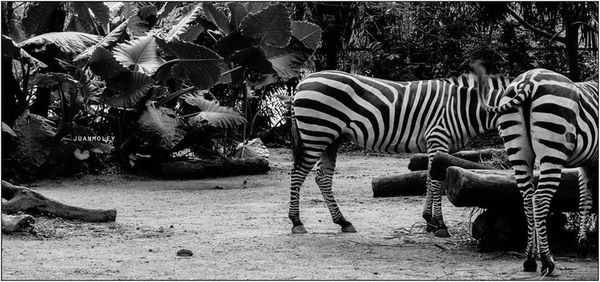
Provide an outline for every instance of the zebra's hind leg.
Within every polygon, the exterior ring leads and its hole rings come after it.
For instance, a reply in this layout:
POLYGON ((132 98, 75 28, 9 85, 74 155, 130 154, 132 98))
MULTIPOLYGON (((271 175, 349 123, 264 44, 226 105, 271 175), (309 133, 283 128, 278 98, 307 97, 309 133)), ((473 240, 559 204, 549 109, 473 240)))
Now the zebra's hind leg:
POLYGON ((318 157, 313 156, 303 152, 295 157, 294 165, 291 171, 291 181, 290 198, 289 217, 293 224, 292 233, 297 234, 307 233, 307 231, 300 219, 299 205, 300 199, 300 189, 305 180, 307 175, 317 161, 318 157))
MULTIPOLYGON (((423 217, 427 222, 426 232, 434 232, 435 237, 450 237, 447 227, 444 222, 441 204, 442 200, 443 182, 431 179, 431 166, 435 153, 439 151, 444 152, 448 152, 443 148, 440 150, 430 150, 428 153, 428 169, 426 186, 427 192, 423 212, 423 217)), ((428 143, 428 146, 433 147, 433 143, 428 143)))
POLYGON ((533 210, 534 210, 533 202, 534 188, 532 181, 533 174, 532 170, 526 168, 526 170, 519 170, 515 169, 515 177, 523 199, 523 208, 527 221, 527 243, 525 253, 526 258, 523 264, 523 270, 527 272, 533 272, 537 271, 536 255, 537 249, 537 237, 533 210))
POLYGON ((307 233, 307 231, 300 219, 299 209, 300 193, 300 189, 305 180, 306 177, 311 168, 300 167, 295 165, 291 172, 291 191, 290 200, 289 217, 293 224, 292 233, 297 234, 307 233))
POLYGON ((345 219, 338 206, 332 191, 332 180, 337 156, 337 152, 339 141, 335 141, 328 146, 317 163, 317 167, 315 180, 321 192, 332 217, 334 223, 339 224, 342 232, 356 232, 356 230, 352 224, 345 219))
POLYGON ((560 182, 562 165, 555 164, 553 159, 553 163, 545 162, 543 157, 540 166, 540 175, 537 187, 536 187, 533 198, 534 210, 534 215, 536 227, 539 252, 542 265, 542 275, 548 275, 552 273, 555 267, 555 264, 553 258, 550 253, 547 236, 547 218, 550 212, 550 204, 560 182))
POLYGON ((432 188, 433 214, 432 223, 434 227, 434 235, 437 237, 451 237, 447 227, 444 222, 443 218, 442 207, 442 194, 444 182, 440 181, 432 180, 430 184, 432 188))
POLYGON ((499 116, 498 121, 498 126, 509 160, 514 171, 514 176, 523 200, 523 208, 527 221, 527 242, 525 252, 526 259, 523 263, 523 270, 527 272, 534 272, 537 270, 536 255, 537 247, 533 200, 534 191, 533 178, 533 169, 535 160, 535 156, 530 140, 529 131, 525 124, 523 109, 517 108, 499 116))
POLYGON ((590 214, 593 203, 592 193, 590 189, 590 174, 588 174, 587 169, 582 167, 578 168, 579 174, 579 228, 578 237, 577 256, 584 259, 587 255, 587 251, 585 246, 587 226, 588 219, 590 214))
POLYGON ((435 227, 432 222, 432 216, 433 196, 432 198, 433 191, 432 193, 431 178, 430 173, 428 173, 426 183, 426 195, 422 216, 425 219, 426 223, 426 232, 431 232, 435 231, 435 227))

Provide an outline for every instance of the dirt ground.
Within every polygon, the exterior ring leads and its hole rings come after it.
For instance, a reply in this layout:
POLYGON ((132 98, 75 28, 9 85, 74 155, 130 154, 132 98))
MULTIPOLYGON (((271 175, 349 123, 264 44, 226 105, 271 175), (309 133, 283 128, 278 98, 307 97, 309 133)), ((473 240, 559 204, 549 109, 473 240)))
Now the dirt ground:
MULTIPOLYGON (((217 179, 171 181, 148 179, 132 176, 87 176, 82 178, 34 183, 34 188, 47 196, 69 204, 92 208, 117 208, 117 223, 85 223, 55 219, 38 218, 36 235, 28 234, 2 235, 2 280, 74 279, 79 280, 100 279, 104 280, 227 279, 301 279, 434 280, 438 279, 483 280, 540 280, 539 273, 521 272, 522 258, 520 254, 503 252, 483 253, 477 251, 475 242, 468 236, 470 208, 455 208, 445 198, 443 204, 445 218, 453 238, 436 238, 425 232, 421 213, 423 197, 402 197, 377 199, 372 197, 371 182, 373 177, 407 171, 407 156, 368 155, 358 152, 340 154, 333 187, 345 217, 357 227, 358 233, 343 235, 333 223, 311 174, 302 189, 301 215, 309 234, 292 235, 287 213, 289 193, 290 150, 273 148, 270 161, 272 169, 268 175, 242 176, 217 179), (190 257, 179 257, 175 253, 184 247, 195 254, 190 257)), ((598 260, 557 256, 556 277, 545 277, 552 280, 598 280, 598 260)))

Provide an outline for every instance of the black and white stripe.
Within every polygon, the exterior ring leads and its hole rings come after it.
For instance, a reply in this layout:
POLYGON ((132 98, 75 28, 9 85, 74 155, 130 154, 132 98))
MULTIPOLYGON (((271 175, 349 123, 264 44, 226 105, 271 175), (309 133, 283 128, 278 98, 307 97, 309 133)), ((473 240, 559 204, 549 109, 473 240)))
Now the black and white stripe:
POLYGON ((538 247, 542 263, 542 273, 547 274, 551 273, 555 266, 549 250, 546 231, 546 218, 549 213, 550 203, 561 179, 561 168, 566 167, 579 167, 580 189, 580 211, 581 215, 580 232, 580 244, 585 232, 584 223, 592 205, 592 200, 589 183, 598 170, 598 81, 574 83, 563 75, 544 69, 535 69, 526 72, 519 76, 510 84, 496 107, 484 106, 487 111, 498 113, 499 129, 524 200, 524 208, 528 222, 528 242, 526 250, 527 259, 524 264, 524 271, 536 271, 536 247, 538 247), (540 166, 540 177, 536 188, 532 182, 533 167, 537 161, 540 166))
MULTIPOLYGON (((355 228, 342 216, 331 191, 332 177, 339 138, 347 134, 359 145, 370 150, 389 153, 406 152, 428 152, 430 164, 434 153, 455 151, 464 146, 471 137, 495 128, 496 118, 482 109, 478 98, 474 75, 464 75, 458 78, 404 82, 397 82, 367 77, 336 71, 324 71, 309 75, 298 85, 293 104, 294 120, 293 124, 294 164, 291 175, 292 180, 289 216, 294 225, 293 232, 298 233, 306 232, 299 218, 299 190, 309 171, 317 164, 316 181, 322 192, 334 222, 342 226, 342 231, 352 232, 355 228)), ((426 198, 423 215, 428 224, 428 231, 436 231, 437 236, 448 236, 441 209, 442 183, 428 177, 426 198)), ((510 81, 501 76, 488 76, 488 103, 493 104, 497 103, 496 99, 510 81)))

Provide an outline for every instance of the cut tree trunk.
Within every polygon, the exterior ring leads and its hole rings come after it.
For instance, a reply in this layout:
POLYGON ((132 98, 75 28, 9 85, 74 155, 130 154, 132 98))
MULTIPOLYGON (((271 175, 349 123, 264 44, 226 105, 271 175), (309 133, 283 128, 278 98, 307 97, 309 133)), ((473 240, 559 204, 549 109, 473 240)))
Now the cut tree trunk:
POLYGON ((373 197, 386 197, 407 196, 424 195, 426 192, 426 188, 427 170, 410 172, 397 175, 377 177, 372 180, 373 197))
MULTIPOLYGON (((467 160, 473 162, 478 162, 482 160, 487 160, 492 159, 494 155, 502 154, 506 150, 502 149, 485 149, 483 150, 475 150, 461 151, 451 154, 452 156, 467 160)), ((423 153, 413 154, 410 158, 408 166, 408 169, 412 171, 425 170, 427 169, 428 161, 428 155, 423 153)))
POLYGON ((53 216, 69 219, 79 220, 91 222, 102 222, 115 221, 116 217, 116 209, 105 210, 99 209, 87 209, 63 204, 55 200, 47 198, 40 193, 26 187, 14 185, 6 181, 2 181, 1 187, 2 189, 2 197, 8 201, 2 201, 2 211, 8 214, 16 213, 20 211, 38 214, 49 214, 53 216))
MULTIPOLYGON (((422 171, 410 172, 397 175, 377 177, 373 179, 372 186, 374 197, 392 197, 399 196, 422 195, 426 193, 427 170, 422 171)), ((437 152, 434 156, 432 163, 432 179, 442 181, 445 179, 446 169, 451 166, 456 166, 468 168, 491 169, 491 167, 466 160, 444 153, 437 152)))
MULTIPOLYGON (((510 210, 520 209, 522 206, 522 198, 513 175, 514 170, 472 170, 455 167, 450 167, 447 171, 446 184, 447 196, 451 203, 458 207, 478 207, 490 209, 510 210)), ((577 169, 563 169, 561 175, 561 181, 556 193, 553 198, 551 205, 551 210, 569 212, 578 211, 579 198, 578 179, 577 169)), ((534 171, 534 183, 537 183, 539 176, 539 171, 534 171)), ((596 200, 595 206, 597 206, 597 198, 596 200)))
POLYGON ((228 159, 204 160, 181 160, 160 162, 154 165, 152 169, 156 175, 163 178, 175 179, 198 179, 210 177, 216 177, 240 175, 250 175, 267 173, 270 169, 268 160, 261 158, 232 158, 228 159))

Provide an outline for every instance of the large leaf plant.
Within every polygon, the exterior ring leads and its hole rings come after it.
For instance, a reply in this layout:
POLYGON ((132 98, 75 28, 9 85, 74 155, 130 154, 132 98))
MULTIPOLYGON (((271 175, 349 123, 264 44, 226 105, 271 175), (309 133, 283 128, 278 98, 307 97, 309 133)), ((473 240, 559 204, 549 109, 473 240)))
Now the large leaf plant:
POLYGON ((40 3, 30 2, 11 10, 13 14, 22 13, 12 21, 10 36, 3 36, 3 55, 23 61, 21 70, 35 70, 16 74, 22 76, 21 84, 34 100, 42 95, 37 93, 50 93, 51 101, 46 118, 73 131, 83 120, 92 128, 95 122, 115 121, 118 126, 107 133, 116 135, 116 147, 128 161, 139 151, 164 156, 194 143, 214 145, 203 150, 225 152, 222 145, 215 144, 215 133, 238 129, 246 123, 246 107, 249 98, 248 90, 257 89, 272 83, 298 77, 302 66, 318 47, 322 30, 316 25, 306 22, 292 21, 286 5, 264 2, 198 3, 164 2, 153 5, 146 2, 72 2, 40 3), (58 18, 62 20, 62 26, 52 29, 47 26, 58 18))

